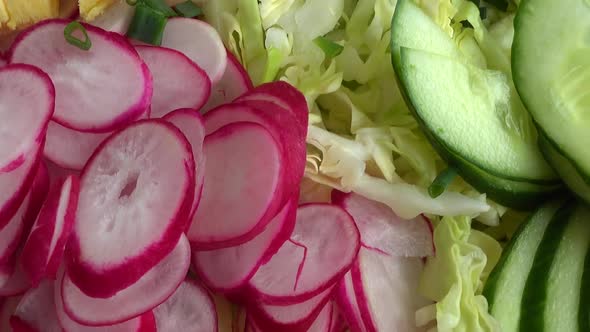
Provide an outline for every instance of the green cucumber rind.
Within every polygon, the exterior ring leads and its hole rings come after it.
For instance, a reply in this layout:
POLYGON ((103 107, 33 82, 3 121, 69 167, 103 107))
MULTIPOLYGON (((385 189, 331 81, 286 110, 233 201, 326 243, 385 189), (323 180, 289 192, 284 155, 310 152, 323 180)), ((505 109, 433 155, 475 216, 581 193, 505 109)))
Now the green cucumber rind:
POLYGON ((443 143, 433 136, 426 125, 415 110, 413 105, 402 82, 397 74, 400 69, 399 56, 399 52, 395 52, 396 46, 392 44, 392 63, 394 68, 396 80, 402 96, 407 104, 410 111, 417 121, 423 132, 434 148, 447 163, 457 168, 461 176, 465 180, 480 192, 484 192, 494 201, 505 206, 521 210, 527 210, 534 209, 538 204, 554 195, 564 191, 563 183, 559 182, 547 185, 516 181, 504 178, 491 174, 457 155, 443 143))
POLYGON ((517 288, 520 292, 524 290, 524 284, 532 266, 534 255, 530 256, 523 256, 525 248, 529 247, 526 253, 527 255, 531 249, 536 252, 547 227, 556 212, 563 204, 563 200, 554 200, 540 207, 528 217, 528 218, 517 230, 508 244, 504 249, 500 259, 490 274, 487 280, 482 294, 487 298, 489 311, 499 322, 505 332, 512 331, 512 324, 517 323, 520 312, 516 312, 510 311, 510 319, 516 319, 505 323, 502 315, 516 307, 520 308, 522 298, 522 294, 515 294, 515 286, 520 286, 517 288), (512 283, 515 278, 522 285, 516 285, 512 283), (512 306, 506 304, 508 300, 512 300, 512 306), (538 233, 542 237, 537 237, 538 233), (508 281, 512 284, 507 285, 508 281), (499 308, 496 304, 500 304, 499 308))
POLYGON ((523 295, 522 301, 520 323, 520 330, 525 331, 544 331, 544 322, 545 304, 548 295, 547 293, 549 284, 548 275, 564 234, 567 229, 568 221, 573 213, 575 208, 575 202, 568 202, 556 212, 546 230, 542 240, 539 246, 543 250, 537 250, 531 270, 527 279, 523 295))

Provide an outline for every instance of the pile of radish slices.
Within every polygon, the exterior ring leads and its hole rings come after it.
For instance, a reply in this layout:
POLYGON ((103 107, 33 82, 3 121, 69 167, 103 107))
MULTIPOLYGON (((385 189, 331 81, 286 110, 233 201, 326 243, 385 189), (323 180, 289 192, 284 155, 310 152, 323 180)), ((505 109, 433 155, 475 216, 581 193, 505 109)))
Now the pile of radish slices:
POLYGON ((306 162, 307 104, 302 94, 284 81, 253 87, 243 67, 225 49, 214 29, 200 20, 171 17, 166 28, 162 47, 139 45, 117 33, 88 25, 84 26, 93 47, 86 51, 70 45, 63 37, 68 20, 49 20, 31 27, 18 36, 0 64, 0 312, 0 331, 160 331, 219 331, 219 320, 233 321, 233 331, 413 331, 415 310, 424 304, 415 292, 424 257, 434 254, 430 222, 424 217, 403 221, 388 207, 353 194, 333 192, 331 202, 300 203, 300 186, 306 162), (222 296, 242 308, 229 316, 216 306, 212 296, 222 296))

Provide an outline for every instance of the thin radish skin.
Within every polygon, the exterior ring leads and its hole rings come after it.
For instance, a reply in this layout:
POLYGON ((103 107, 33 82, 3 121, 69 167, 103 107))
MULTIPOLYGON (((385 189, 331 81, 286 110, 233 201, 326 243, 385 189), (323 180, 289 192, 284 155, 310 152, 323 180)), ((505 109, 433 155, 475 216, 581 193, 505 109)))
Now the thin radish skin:
POLYGON ((78 323, 70 318, 64 310, 63 301, 61 295, 61 283, 55 281, 54 286, 54 301, 58 320, 64 331, 65 332, 156 332, 156 324, 154 315, 151 310, 137 317, 118 324, 98 327, 92 326, 86 326, 78 323))
POLYGON ((33 286, 37 286, 42 279, 47 278, 55 280, 58 268, 63 258, 63 253, 68 239, 71 233, 74 223, 79 191, 79 181, 77 177, 70 176, 64 180, 62 184, 54 186, 48 196, 42 208, 30 234, 24 245, 21 255, 22 255, 23 267, 33 286))
POLYGON ((212 88, 211 95, 205 106, 200 110, 204 113, 221 105, 229 103, 253 88, 253 84, 248 74, 242 65, 231 52, 226 51, 228 59, 225 71, 221 79, 212 88))
POLYGON ((218 292, 227 293, 237 292, 242 287, 247 284, 248 280, 253 276, 268 252, 276 251, 288 237, 294 225, 297 206, 297 200, 291 199, 267 226, 263 232, 250 241, 238 246, 208 251, 193 251, 193 264, 198 274, 207 286, 218 292))
POLYGON ((193 61, 180 52, 169 48, 150 46, 136 46, 137 51, 150 70, 153 78, 153 84, 154 88, 151 105, 151 117, 155 118, 159 118, 176 109, 185 108, 192 108, 198 110, 207 102, 211 93, 211 82, 206 72, 193 61))
POLYGON ((363 321, 354 288, 351 272, 348 271, 339 283, 336 295, 336 301, 341 309, 345 319, 352 332, 364 332, 368 331, 363 321))
POLYGON ((218 332, 216 308, 212 298, 205 288, 193 281, 184 281, 178 288, 173 295, 164 302, 154 309, 154 315, 158 332, 175 332, 179 331, 210 332, 218 332))
POLYGON ((163 119, 140 120, 111 136, 100 145, 82 172, 79 200, 74 231, 67 248, 66 258, 68 274, 79 288, 89 296, 107 298, 135 283, 146 272, 153 267, 173 249, 182 233, 187 229, 194 196, 194 162, 190 144, 177 128, 163 119))
POLYGON ((53 282, 45 280, 35 288, 30 289, 22 298, 17 307, 14 314, 11 318, 11 324, 14 330, 19 330, 15 327, 20 325, 18 322, 24 323, 34 331, 43 332, 63 332, 58 320, 54 302, 54 291, 53 282))
POLYGON ((421 259, 417 257, 408 257, 390 256, 371 249, 361 248, 357 259, 351 270, 351 275, 356 296, 363 321, 368 331, 380 332, 399 331, 408 332, 420 330, 416 327, 415 318, 415 311, 428 303, 418 295, 418 285, 423 265, 421 259))
POLYGON ((0 265, 11 263, 11 260, 21 241, 25 226, 24 221, 24 216, 28 208, 30 197, 30 192, 25 199, 17 212, 5 227, 0 230, 0 265))
POLYGON ((205 135, 204 121, 201 115, 194 109, 179 109, 167 114, 163 119, 171 123, 179 129, 185 136, 189 142, 192 148, 192 152, 195 163, 195 182, 194 197, 190 214, 188 219, 192 219, 199 205, 200 200, 202 196, 203 184, 204 184, 206 159, 203 152, 203 146, 205 135))
POLYGON ((280 208, 281 191, 280 178, 283 162, 280 150, 280 145, 264 127, 254 123, 238 122, 223 127, 205 138, 204 153, 206 157, 205 180, 201 202, 187 235, 194 249, 217 249, 245 243, 261 233, 280 208))
POLYGON ((334 205, 317 203, 303 205, 299 207, 294 231, 290 238, 268 262, 261 266, 249 283, 251 294, 265 303, 282 305, 298 303, 309 299, 334 285, 350 268, 359 250, 360 244, 360 235, 350 215, 346 211, 334 205))
POLYGON ((91 132, 107 132, 137 119, 149 106, 153 90, 151 74, 133 47, 124 37, 87 24, 83 24, 92 42, 92 47, 87 52, 69 44, 63 36, 64 27, 71 21, 58 19, 44 21, 25 30, 20 34, 11 47, 9 58, 11 63, 28 63, 38 67, 50 76, 55 85, 56 96, 53 120, 68 128, 91 132), (113 79, 112 72, 117 73, 117 79, 113 79))
POLYGON ((347 194, 334 190, 332 194, 332 202, 341 206, 351 214, 361 234, 361 240, 364 246, 378 250, 388 255, 411 257, 425 257, 434 255, 433 238, 430 223, 425 217, 419 216, 411 220, 405 220, 396 215, 394 211, 386 205, 366 198, 360 195, 352 193, 347 194))
POLYGON ((19 64, 5 66, 0 69, 0 117, 2 121, 0 125, 0 140, 2 144, 0 148, 0 174, 14 171, 24 164, 31 151, 35 151, 35 146, 39 145, 43 139, 49 120, 54 113, 56 95, 54 86, 49 76, 34 66, 19 64))
POLYGON ((216 30, 208 24, 202 21, 188 18, 176 17, 169 19, 164 30, 162 41, 162 46, 180 51, 193 61, 200 67, 204 69, 210 79, 212 84, 219 82, 224 74, 227 62, 226 50, 220 37, 216 30))
POLYGON ((19 251, 15 255, 15 263, 14 267, 10 272, 10 274, 3 276, 0 270, 0 279, 6 279, 2 286, 0 286, 0 297, 7 297, 16 296, 24 294, 27 290, 31 288, 31 283, 26 275, 23 270, 21 256, 19 251))
POLYGON ((23 216, 24 224, 24 229, 23 233, 24 237, 21 239, 24 241, 30 232, 40 210, 48 194, 50 186, 50 181, 48 168, 44 162, 40 162, 38 166, 36 175, 31 186, 29 196, 30 194, 27 210, 23 216))
POLYGON ((102 326, 120 323, 136 317, 166 301, 174 292, 184 280, 189 268, 191 251, 189 243, 185 236, 182 236, 173 251, 159 263, 145 274, 135 283, 111 297, 106 299, 87 297, 72 281, 66 272, 59 276, 57 282, 62 282, 62 290, 61 294, 64 304, 64 311, 75 321, 83 325, 96 326, 102 326))

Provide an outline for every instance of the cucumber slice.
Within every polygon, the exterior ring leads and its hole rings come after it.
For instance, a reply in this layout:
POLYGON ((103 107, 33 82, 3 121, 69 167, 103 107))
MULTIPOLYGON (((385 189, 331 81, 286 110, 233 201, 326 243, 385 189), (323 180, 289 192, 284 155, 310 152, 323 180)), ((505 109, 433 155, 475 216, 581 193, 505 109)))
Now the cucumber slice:
POLYGON ((585 205, 570 203, 558 210, 548 227, 536 253, 532 268, 527 279, 523 296, 521 310, 520 327, 521 331, 555 332, 575 332, 580 331, 579 314, 581 300, 582 280, 584 272, 584 264, 590 245, 590 211, 585 205))
POLYGON ((522 224, 504 250, 501 258, 490 275, 484 288, 483 295, 487 298, 490 312, 500 324, 503 332, 518 331, 521 303, 527 277, 531 269, 535 255, 547 227, 556 212, 563 203, 562 201, 552 201, 537 209, 526 222, 522 224))
POLYGON ((511 180, 545 184, 552 184, 558 182, 553 171, 544 160, 534 140, 526 140, 511 128, 511 116, 507 105, 501 102, 506 100, 509 89, 507 82, 501 73, 482 69, 462 63, 451 58, 419 50, 402 47, 400 51, 400 66, 397 72, 415 111, 430 132, 446 145, 449 150, 461 156, 473 164, 493 175, 511 180))
POLYGON ((571 162, 557 150, 553 143, 549 141, 544 134, 540 133, 539 136, 539 145, 545 157, 554 167, 563 180, 574 193, 583 200, 590 203, 590 187, 584 180, 580 174, 571 162))
POLYGON ((512 52, 512 65, 515 84, 522 100, 536 122, 548 137, 580 173, 583 180, 590 185, 590 154, 587 149, 590 144, 590 132, 588 128, 590 124, 590 62, 590 0, 522 0, 515 19, 515 34, 512 52))

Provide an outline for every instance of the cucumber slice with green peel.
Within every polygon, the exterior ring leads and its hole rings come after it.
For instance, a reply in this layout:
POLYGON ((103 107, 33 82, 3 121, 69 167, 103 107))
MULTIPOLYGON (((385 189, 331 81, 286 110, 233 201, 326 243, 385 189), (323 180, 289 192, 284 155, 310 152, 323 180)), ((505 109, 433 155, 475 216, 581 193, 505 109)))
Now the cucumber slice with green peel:
POLYGON ((519 6, 515 20, 515 33, 512 51, 512 65, 514 82, 522 100, 536 122, 547 136, 572 164, 586 183, 590 185, 590 132, 588 128, 590 124, 590 83, 590 0, 522 0, 519 6))
POLYGON ((581 294, 585 260, 590 246, 590 211, 587 206, 576 203, 570 203, 559 209, 549 224, 537 251, 535 255, 534 262, 526 282, 522 300, 520 323, 520 330, 524 331, 547 332, 576 332, 581 331, 579 323, 580 317, 579 312, 582 301, 581 294))
POLYGON ((534 258, 547 227, 558 209, 563 205, 563 201, 552 201, 537 209, 519 228, 512 238, 508 245, 504 250, 501 258, 488 278, 483 293, 488 301, 490 314, 500 323, 503 332, 515 332, 519 330, 519 322, 522 298, 527 278, 532 267, 534 258))
POLYGON ((544 134, 540 133, 539 136, 539 146, 547 161, 549 161, 554 167, 557 172, 570 189, 579 197, 586 202, 590 202, 590 186, 585 181, 573 164, 562 154, 557 149, 553 143, 548 140, 544 134))
POLYGON ((463 63, 452 58, 435 54, 420 50, 400 47, 400 62, 396 71, 416 113, 428 130, 451 151, 492 175, 511 180, 542 184, 554 184, 559 182, 554 172, 542 156, 536 144, 536 137, 524 137, 515 128, 520 119, 512 114, 508 104, 509 85, 504 74, 496 71, 485 70, 463 63))

